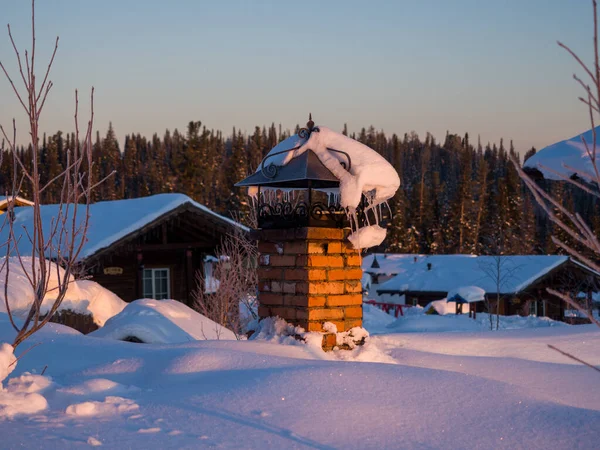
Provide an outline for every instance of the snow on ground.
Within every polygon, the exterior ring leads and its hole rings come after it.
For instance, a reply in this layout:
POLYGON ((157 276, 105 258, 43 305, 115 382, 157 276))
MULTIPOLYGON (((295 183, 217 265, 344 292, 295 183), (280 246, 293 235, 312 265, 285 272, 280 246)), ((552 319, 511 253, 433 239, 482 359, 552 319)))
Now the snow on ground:
POLYGON ((196 340, 219 339, 237 339, 233 332, 202 315, 180 302, 173 300, 164 300, 142 299, 130 303, 118 314, 108 320, 103 327, 93 332, 89 336, 93 337, 123 340, 127 338, 134 337, 145 343, 163 344, 188 342, 196 340))
MULTIPOLYGON (((464 448, 556 449, 597 448, 598 438, 594 424, 600 420, 600 390, 596 389, 599 374, 546 347, 551 343, 596 365, 600 364, 600 330, 592 326, 564 326, 485 332, 477 330, 448 333, 387 333, 369 337, 368 346, 379 349, 388 360, 384 365, 348 352, 345 362, 337 355, 318 352, 310 345, 284 345, 263 340, 241 341, 197 341, 171 345, 139 344, 85 336, 51 323, 16 351, 21 356, 33 342, 41 344, 23 355, 5 386, 13 385, 13 392, 38 394, 48 402, 45 408, 35 413, 0 417, 1 446, 54 449, 80 448, 86 445, 108 448, 297 448, 301 449, 464 448), (37 375, 47 366, 44 376, 37 375)), ((368 305, 366 309, 366 326, 378 325, 382 330, 390 320, 368 305)), ((0 314, 0 341, 10 341, 13 335, 5 314, 0 314)), ((428 316, 441 321, 449 316, 428 316)), ((415 309, 412 315, 425 315, 415 309)))
MULTIPOLYGON (((594 138, 592 128, 581 135, 553 144, 540 150, 532 156, 524 163, 524 167, 536 168, 541 171, 545 178, 555 180, 562 179, 554 172, 557 172, 568 177, 577 172, 580 176, 595 179, 595 173, 591 159, 588 154, 581 138, 582 135, 589 146, 590 151, 593 151, 594 138)), ((600 127, 596 127, 596 145, 600 145, 600 127)))
MULTIPOLYGON (((70 310, 83 314, 93 314, 94 322, 102 327, 107 319, 123 310, 126 304, 116 295, 93 281, 87 280, 75 280, 71 276, 66 295, 59 310, 70 310)), ((11 257, 9 267, 8 297, 11 310, 18 316, 23 316, 27 314, 34 298, 33 291, 28 278, 32 272, 32 264, 34 260, 30 257, 22 257, 23 266, 16 257, 11 257)), ((60 267, 58 272, 55 264, 48 261, 50 274, 48 288, 42 307, 42 313, 49 311, 56 298, 58 291, 58 281, 64 279, 64 270, 60 267)), ((6 267, 4 263, 5 259, 0 258, 0 312, 6 312, 4 293, 6 267)), ((35 258, 36 263, 39 271, 39 261, 35 258)))

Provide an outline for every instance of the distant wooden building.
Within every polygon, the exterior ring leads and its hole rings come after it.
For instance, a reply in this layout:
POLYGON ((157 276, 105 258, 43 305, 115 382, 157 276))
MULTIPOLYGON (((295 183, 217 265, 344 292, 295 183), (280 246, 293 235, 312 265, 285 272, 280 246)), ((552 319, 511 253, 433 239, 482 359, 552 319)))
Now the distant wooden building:
POLYGON ((13 204, 13 207, 33 206, 34 202, 31 201, 19 196, 0 196, 0 214, 5 214, 11 204, 13 204))
MULTIPOLYGON (((204 260, 207 255, 212 255, 224 236, 236 229, 248 230, 234 221, 217 214, 182 194, 160 194, 143 198, 100 202, 91 205, 89 231, 80 258, 84 274, 129 302, 140 298, 175 299, 190 305, 193 293, 197 288, 196 273, 204 270, 204 260)), ((18 208, 16 212, 17 222, 26 227, 31 227, 30 212, 25 208, 18 208)), ((47 225, 57 213, 58 205, 45 205, 41 207, 43 219, 47 225)), ((22 240, 18 246, 23 254, 31 254, 31 249, 26 240, 22 240)))
MULTIPOLYGON (((568 292, 575 296, 583 297, 582 302, 591 304, 592 292, 600 291, 600 274, 567 256, 553 255, 534 255, 502 256, 500 260, 493 256, 451 255, 390 255, 378 254, 364 257, 363 270, 369 271, 375 279, 380 275, 391 278, 376 287, 378 295, 403 296, 406 304, 425 306, 432 301, 446 298, 450 291, 466 286, 478 286, 485 291, 487 300, 493 303, 497 301, 499 284, 500 304, 500 315, 530 315, 544 316, 557 320, 568 321, 568 311, 573 309, 560 299, 549 294, 546 289, 553 288, 559 291, 568 292)), ((478 308, 483 308, 485 304, 478 304, 478 308)))

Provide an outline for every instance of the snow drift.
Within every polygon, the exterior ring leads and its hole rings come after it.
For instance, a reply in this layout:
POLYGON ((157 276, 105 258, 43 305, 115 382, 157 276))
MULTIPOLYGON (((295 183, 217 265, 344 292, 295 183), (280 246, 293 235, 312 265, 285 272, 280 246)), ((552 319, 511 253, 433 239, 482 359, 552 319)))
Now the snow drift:
MULTIPOLYGON (((71 275, 66 295, 60 306, 59 310, 70 310, 77 313, 93 316, 95 324, 102 327, 109 318, 123 310, 126 303, 113 293, 104 288, 97 283, 89 280, 76 280, 71 275)), ((28 278, 32 272, 32 264, 34 260, 30 257, 22 257, 23 266, 19 263, 18 258, 12 256, 9 260, 8 299, 11 310, 16 316, 21 317, 27 314, 34 299, 34 294, 28 278)), ((63 278, 65 273, 62 268, 57 269, 56 264, 48 261, 50 275, 48 289, 41 308, 42 315, 49 311, 56 299, 58 292, 58 277, 63 278)), ((5 289, 6 273, 5 258, 1 258, 0 264, 0 312, 7 312, 4 295, 5 289)), ((35 258, 35 263, 39 266, 39 261, 35 258)))
POLYGON ((145 343, 162 344, 168 344, 188 342, 198 340, 235 340, 236 336, 233 332, 191 309, 182 303, 174 300, 164 300, 140 299, 128 304, 122 312, 109 319, 102 328, 89 334, 89 336, 119 340, 125 340, 132 337, 136 338, 145 343))

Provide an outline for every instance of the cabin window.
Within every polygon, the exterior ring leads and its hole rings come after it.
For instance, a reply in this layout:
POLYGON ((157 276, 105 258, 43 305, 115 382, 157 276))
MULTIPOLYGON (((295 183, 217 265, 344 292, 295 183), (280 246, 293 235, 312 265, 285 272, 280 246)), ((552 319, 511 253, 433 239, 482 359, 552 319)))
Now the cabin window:
POLYGON ((538 302, 534 300, 529 302, 529 315, 538 316, 538 302))
POLYGON ((159 300, 171 298, 170 291, 170 272, 169 268, 146 268, 143 272, 143 283, 144 291, 143 293, 145 298, 150 298, 159 300))

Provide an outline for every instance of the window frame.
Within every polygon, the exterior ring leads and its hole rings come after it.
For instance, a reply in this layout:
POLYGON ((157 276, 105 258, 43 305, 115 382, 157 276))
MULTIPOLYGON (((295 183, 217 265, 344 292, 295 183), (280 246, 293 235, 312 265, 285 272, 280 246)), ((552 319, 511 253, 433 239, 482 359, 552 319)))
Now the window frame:
POLYGON ((157 300, 170 299, 172 298, 171 287, 171 267, 162 266, 160 267, 144 267, 142 274, 142 294, 144 298, 154 299, 157 300), (161 299, 156 298, 156 278, 155 274, 160 271, 166 271, 167 287, 166 297, 161 299), (145 276, 147 271, 151 271, 152 289, 151 295, 148 295, 146 288, 146 280, 149 279, 145 276))

